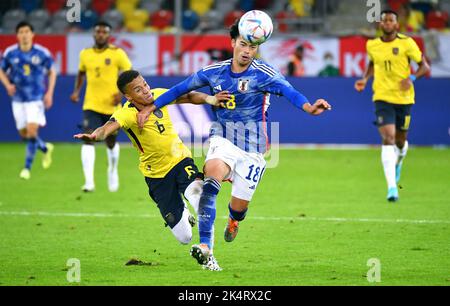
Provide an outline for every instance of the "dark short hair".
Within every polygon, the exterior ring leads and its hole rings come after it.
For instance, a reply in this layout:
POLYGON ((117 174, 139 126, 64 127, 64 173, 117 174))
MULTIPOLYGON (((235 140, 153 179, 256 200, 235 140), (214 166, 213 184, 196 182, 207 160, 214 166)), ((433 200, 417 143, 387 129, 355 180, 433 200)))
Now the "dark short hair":
POLYGON ((124 94, 126 93, 126 86, 140 75, 141 74, 137 71, 133 70, 127 70, 129 71, 125 71, 119 75, 117 82, 117 86, 121 93, 124 94))
POLYGON ((108 22, 101 20, 102 21, 98 21, 94 26, 94 30, 97 26, 105 27, 109 28, 111 31, 112 27, 108 22))
POLYGON ((26 21, 23 21, 19 22, 16 26, 16 32, 17 34, 19 30, 24 27, 29 27, 32 32, 34 32, 34 28, 31 23, 30 23, 26 21))
POLYGON ((398 20, 398 14, 397 12, 393 10, 387 9, 388 10, 383 10, 380 15, 381 17, 386 14, 391 14, 395 15, 397 20, 398 20))
POLYGON ((240 19, 237 19, 234 24, 230 27, 229 31, 231 39, 235 39, 235 40, 240 36, 239 29, 239 23, 240 19))

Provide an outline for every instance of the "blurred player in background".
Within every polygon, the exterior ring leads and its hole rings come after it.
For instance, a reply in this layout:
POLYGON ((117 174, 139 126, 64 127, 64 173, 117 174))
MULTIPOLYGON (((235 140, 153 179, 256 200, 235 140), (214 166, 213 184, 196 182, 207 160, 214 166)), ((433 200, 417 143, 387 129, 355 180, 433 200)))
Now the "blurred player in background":
POLYGON ((231 40, 234 58, 205 67, 159 97, 151 107, 145 109, 138 117, 139 124, 142 125, 151 111, 163 107, 187 92, 201 87, 208 86, 212 92, 228 91, 231 95, 224 108, 220 108, 216 110, 217 121, 213 125, 210 132, 210 146, 206 159, 204 168, 205 176, 204 184, 199 206, 199 224, 200 244, 192 247, 191 254, 201 265, 206 263, 213 247, 214 237, 214 224, 216 213, 216 199, 221 187, 221 182, 225 180, 232 180, 232 192, 229 208, 229 218, 224 234, 225 241, 230 242, 234 240, 238 232, 239 222, 244 220, 251 200, 264 172, 266 163, 263 155, 268 149, 268 140, 266 132, 266 113, 269 106, 270 94, 282 95, 289 99, 296 107, 312 115, 318 115, 331 108, 325 100, 319 100, 313 105, 301 94, 277 71, 263 62, 255 59, 258 49, 258 45, 253 45, 247 42, 240 36, 237 21, 230 29, 231 40))
POLYGON ((367 51, 370 62, 363 78, 355 83, 355 89, 360 92, 364 90, 369 79, 374 75, 373 92, 373 98, 378 127, 382 140, 382 162, 388 187, 387 201, 394 202, 399 199, 397 184, 399 183, 403 161, 407 154, 408 148, 407 136, 411 120, 411 108, 415 101, 414 81, 428 73, 430 69, 426 60, 416 43, 412 38, 398 33, 398 15, 393 11, 385 11, 381 14, 382 19, 380 25, 383 32, 383 37, 367 41, 367 51), (410 60, 415 61, 420 66, 415 74, 411 74, 410 60))
MULTIPOLYGON (((149 194, 157 205, 163 218, 179 242, 183 244, 189 243, 192 238, 192 227, 195 221, 190 214, 184 203, 181 195, 184 195, 197 213, 202 187, 203 174, 199 172, 191 156, 191 152, 182 142, 174 128, 166 106, 154 112, 146 122, 141 131, 138 127, 136 117, 139 110, 153 103, 156 98, 168 90, 160 88, 151 89, 143 77, 136 71, 131 70, 122 73, 117 82, 118 87, 128 100, 121 109, 115 111, 107 123, 90 134, 78 134, 73 137, 87 141, 101 141, 114 134, 121 128, 125 131, 139 153, 140 161, 139 167, 149 188, 149 194)), ((216 105, 230 97, 227 93, 219 93, 215 96, 209 96, 203 93, 191 92, 176 99, 175 103, 209 104, 216 105)), ((215 270, 218 266, 216 260, 212 256, 205 268, 215 270)))
MULTIPOLYGON (((92 48, 87 48, 81 51, 80 56, 79 71, 77 77, 74 91, 70 99, 77 104, 81 90, 85 77, 87 80, 87 85, 83 108, 83 128, 85 133, 91 133, 96 128, 106 123, 114 112, 121 104, 122 96, 115 85, 120 71, 125 71, 131 69, 131 63, 125 52, 121 49, 108 43, 110 38, 111 26, 105 22, 98 22, 94 28, 94 36, 95 44, 92 48)), ((108 166, 108 185, 109 191, 114 192, 118 190, 119 186, 118 166, 120 149, 118 143, 116 142, 117 134, 113 134, 108 136, 105 140, 107 146, 108 166)), ((81 157, 85 181, 82 190, 86 192, 94 191, 95 187, 94 178, 95 148, 93 142, 86 140, 82 146, 81 153, 81 157)))
POLYGON ((39 128, 46 125, 45 109, 50 109, 53 103, 53 96, 57 75, 56 71, 53 67, 53 60, 49 50, 40 45, 33 43, 34 35, 34 30, 32 25, 27 22, 20 22, 16 27, 16 31, 18 43, 7 48, 4 53, 1 63, 0 70, 0 80, 6 88, 8 95, 12 97, 12 109, 17 128, 22 139, 27 141, 26 159, 24 168, 20 173, 20 178, 27 180, 31 177, 31 169, 37 150, 43 151, 42 165, 45 170, 50 167, 52 160, 53 145, 49 143, 45 143, 38 135, 39 128), (46 86, 47 76, 48 78, 48 83, 46 86))

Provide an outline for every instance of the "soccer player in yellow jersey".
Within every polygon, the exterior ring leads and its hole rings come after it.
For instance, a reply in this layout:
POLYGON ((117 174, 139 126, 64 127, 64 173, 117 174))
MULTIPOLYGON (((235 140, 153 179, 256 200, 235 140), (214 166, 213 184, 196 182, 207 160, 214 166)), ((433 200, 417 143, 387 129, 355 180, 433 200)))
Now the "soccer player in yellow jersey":
POLYGON ((414 81, 428 73, 430 68, 420 49, 412 38, 398 33, 398 15, 393 11, 383 11, 381 15, 382 19, 380 25, 383 33, 382 37, 368 41, 366 47, 370 62, 363 78, 355 83, 355 89, 360 92, 364 90, 369 79, 374 75, 373 90, 373 98, 379 131, 382 139, 382 162, 388 187, 387 200, 395 203, 399 198, 397 185, 400 179, 402 163, 407 153, 408 147, 407 137, 411 119, 411 107, 415 102, 414 81), (417 62, 419 67, 415 74, 411 74, 410 60, 417 62))
MULTIPOLYGON (((166 106, 154 112, 145 123, 143 129, 139 129, 137 122, 137 114, 143 108, 150 105, 167 90, 159 88, 150 89, 144 78, 136 71, 131 70, 122 73, 117 82, 118 87, 128 100, 121 109, 115 111, 107 123, 90 134, 78 134, 73 137, 87 141, 102 141, 119 130, 120 128, 124 130, 139 153, 140 164, 139 168, 144 177, 149 189, 149 195, 156 203, 164 220, 180 243, 185 244, 190 243, 192 236, 192 218, 182 199, 182 193, 197 213, 203 182, 203 178, 192 158, 190 150, 184 145, 174 128, 166 106)), ((191 92, 177 99, 174 103, 183 103, 202 104, 207 103, 217 106, 231 98, 227 92, 221 92, 213 96, 197 92, 191 92)), ((212 270, 221 270, 212 254, 205 268, 212 270)))
MULTIPOLYGON (((89 133, 99 126, 107 122, 116 109, 120 106, 122 96, 116 86, 116 82, 120 71, 125 71, 131 69, 131 63, 125 52, 121 49, 112 45, 108 44, 111 29, 110 25, 104 22, 98 22, 94 28, 94 34, 95 46, 81 50, 80 56, 79 71, 77 78, 74 91, 70 98, 75 103, 79 101, 80 90, 86 77, 87 85, 83 108, 83 128, 84 132, 89 133)), ((111 192, 117 191, 119 186, 118 168, 119 154, 119 145, 116 141, 116 134, 113 134, 105 139, 107 147, 108 165, 108 187, 111 192)), ((86 193, 95 189, 94 176, 95 150, 93 143, 88 140, 82 146, 81 155, 83 170, 85 178, 85 183, 82 188, 86 193)))

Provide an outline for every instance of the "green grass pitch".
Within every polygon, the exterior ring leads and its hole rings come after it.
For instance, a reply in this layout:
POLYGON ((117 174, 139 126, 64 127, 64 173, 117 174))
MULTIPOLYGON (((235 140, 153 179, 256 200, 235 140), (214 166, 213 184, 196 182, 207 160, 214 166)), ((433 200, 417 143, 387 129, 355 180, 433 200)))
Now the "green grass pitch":
MULTIPOLYGON (((133 148, 123 146, 119 168, 121 183, 119 193, 108 193, 106 182, 106 151, 103 145, 97 145, 96 174, 96 193, 81 194, 82 176, 79 145, 56 144, 53 167, 45 171, 40 167, 40 154, 36 158, 30 182, 18 179, 23 162, 25 148, 22 144, 0 144, 1 175, 0 180, 0 285, 258 285, 450 285, 450 149, 412 148, 405 162, 399 203, 391 204, 385 200, 386 190, 378 149, 356 150, 281 150, 279 166, 266 172, 253 200, 246 220, 242 223, 238 237, 231 245, 224 242, 223 231, 226 221, 230 185, 225 184, 219 196, 217 209, 215 254, 224 271, 218 272, 205 271, 188 255, 190 246, 181 246, 164 225, 155 204, 148 197, 146 185, 137 168, 137 154, 133 148), (81 283, 67 282, 67 261, 75 257, 81 262, 81 283), (366 264, 370 258, 380 259, 381 267, 381 283, 369 283, 366 276, 370 267, 366 264), (149 264, 130 266, 124 265, 133 257, 149 264)), ((198 241, 197 226, 194 230, 193 244, 198 241)), ((197 163, 201 168, 203 160, 197 158, 197 163)))

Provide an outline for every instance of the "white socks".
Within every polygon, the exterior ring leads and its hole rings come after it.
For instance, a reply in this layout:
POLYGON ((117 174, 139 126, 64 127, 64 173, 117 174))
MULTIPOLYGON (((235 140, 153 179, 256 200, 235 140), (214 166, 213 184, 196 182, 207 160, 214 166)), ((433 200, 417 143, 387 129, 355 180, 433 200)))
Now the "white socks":
POLYGON ((185 198, 189 201, 190 204, 193 208, 196 214, 198 214, 199 203, 201 195, 203 188, 203 181, 201 180, 196 180, 190 184, 186 189, 184 193, 185 198))
POLYGON ((83 144, 81 150, 81 157, 83 170, 85 178, 85 184, 83 188, 89 190, 93 190, 95 186, 94 181, 94 173, 95 153, 95 149, 94 145, 91 145, 83 144))
POLYGON ((405 141, 404 147, 401 149, 396 146, 395 145, 395 149, 397 156, 397 161, 396 163, 397 165, 402 163, 403 159, 406 157, 408 151, 409 145, 408 141, 405 141))
POLYGON ((397 156, 394 145, 383 145, 382 148, 381 159, 382 157, 382 162, 387 183, 388 184, 388 188, 396 188, 396 168, 397 156))
MULTIPOLYGON (((85 180, 85 184, 83 187, 83 189, 91 191, 95 188, 94 177, 95 153, 95 146, 93 145, 83 144, 81 150, 81 156, 82 164, 85 180)), ((120 147, 118 143, 116 143, 112 150, 107 148, 108 166, 108 186, 110 191, 113 192, 117 191, 119 186, 118 169, 119 156, 120 151, 120 147)))
POLYGON ((120 153, 120 147, 119 143, 116 143, 114 147, 111 149, 107 148, 108 166, 108 187, 110 192, 115 192, 117 191, 119 187, 118 166, 119 159, 120 153))
POLYGON ((180 243, 185 245, 191 242, 192 238, 192 227, 190 223, 189 222, 189 215, 190 215, 189 211, 186 206, 185 208, 182 217, 180 220, 171 230, 173 234, 180 243))

